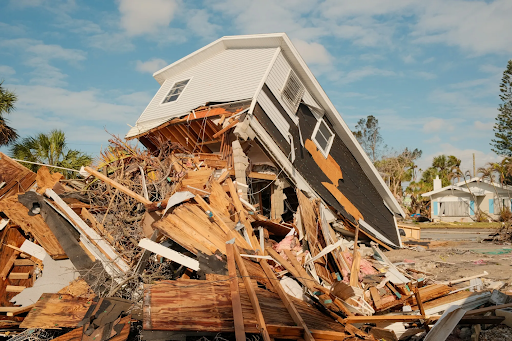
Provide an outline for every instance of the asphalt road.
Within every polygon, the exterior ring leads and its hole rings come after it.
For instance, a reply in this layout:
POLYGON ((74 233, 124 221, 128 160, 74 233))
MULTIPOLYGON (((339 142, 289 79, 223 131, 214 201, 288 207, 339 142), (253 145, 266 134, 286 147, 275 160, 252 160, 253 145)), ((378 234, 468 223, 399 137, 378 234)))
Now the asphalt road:
POLYGON ((476 241, 479 239, 484 239, 495 231, 494 229, 461 229, 421 229, 421 238, 424 239, 441 240, 464 241, 476 241))

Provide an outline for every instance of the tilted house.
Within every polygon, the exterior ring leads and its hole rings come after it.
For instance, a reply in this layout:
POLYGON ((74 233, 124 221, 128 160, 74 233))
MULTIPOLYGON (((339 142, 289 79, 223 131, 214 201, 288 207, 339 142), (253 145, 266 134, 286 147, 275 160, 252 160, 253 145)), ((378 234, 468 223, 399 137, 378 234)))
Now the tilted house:
POLYGON ((297 207, 291 188, 296 187, 314 197, 320 198, 325 205, 326 221, 338 220, 351 230, 358 225, 367 234, 390 245, 401 246, 395 216, 404 216, 403 211, 375 168, 285 33, 223 37, 153 74, 161 86, 126 138, 138 138, 149 150, 156 150, 166 141, 176 142, 191 152, 216 153, 227 159, 227 167, 233 170, 238 183, 248 188, 242 195, 264 207, 265 201, 254 196, 271 189, 271 196, 284 190, 284 208, 272 202, 271 217, 279 218, 280 214, 297 207), (273 176, 262 176, 265 172, 265 165, 274 170, 273 176), (273 183, 275 176, 280 179, 273 183))
POLYGON ((434 190, 421 195, 430 198, 431 202, 431 218, 435 221, 443 221, 454 222, 452 221, 467 222, 474 221, 476 213, 480 211, 489 218, 494 219, 498 219, 502 210, 511 208, 512 189, 508 186, 475 177, 465 181, 461 181, 452 185, 442 187, 441 180, 437 177, 434 181, 434 190))

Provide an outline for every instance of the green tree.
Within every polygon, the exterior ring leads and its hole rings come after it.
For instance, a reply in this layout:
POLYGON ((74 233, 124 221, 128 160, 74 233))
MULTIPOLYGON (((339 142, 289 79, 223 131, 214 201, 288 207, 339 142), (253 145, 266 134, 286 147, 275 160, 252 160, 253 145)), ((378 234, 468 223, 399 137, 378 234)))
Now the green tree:
POLYGON ((500 113, 498 115, 493 129, 495 134, 496 139, 493 139, 491 143, 492 150, 499 155, 512 156, 512 60, 509 60, 505 71, 504 71, 500 86, 500 99, 504 102, 500 104, 498 109, 500 113))
POLYGON ((418 149, 410 150, 406 148, 401 152, 390 156, 384 157, 380 160, 376 161, 375 165, 378 170, 386 175, 389 179, 389 187, 394 196, 395 196, 400 202, 403 196, 403 192, 402 183, 410 181, 414 179, 415 171, 416 168, 415 161, 422 156, 422 151, 418 149))
POLYGON ((17 98, 15 94, 2 87, 3 82, 0 82, 0 146, 8 145, 14 142, 18 137, 18 135, 15 129, 9 126, 7 120, 4 116, 4 114, 10 114, 14 109, 14 103, 16 102, 17 98))
POLYGON ((355 127, 356 130, 352 132, 356 138, 359 143, 370 158, 372 162, 376 162, 379 158, 382 152, 383 147, 383 139, 380 133, 380 129, 378 121, 379 120, 372 115, 370 115, 365 118, 361 118, 355 127))
MULTIPOLYGON (((33 137, 27 137, 11 146, 11 155, 13 158, 20 159, 27 161, 41 163, 61 167, 79 170, 81 166, 87 165, 91 163, 92 157, 77 150, 68 149, 66 143, 66 138, 64 132, 60 130, 53 130, 47 134, 41 133, 33 137)), ((50 172, 58 171, 68 178, 76 177, 76 173, 71 171, 67 171, 55 168, 50 168, 50 172)), ((40 166, 29 163, 27 167, 36 172, 40 166)))
POLYGON ((452 155, 446 156, 445 154, 434 157, 432 162, 432 166, 428 168, 423 172, 422 176, 421 181, 432 184, 437 175, 442 181, 443 187, 450 185, 451 180, 458 177, 450 177, 450 173, 456 172, 457 167, 460 167, 461 160, 452 155))

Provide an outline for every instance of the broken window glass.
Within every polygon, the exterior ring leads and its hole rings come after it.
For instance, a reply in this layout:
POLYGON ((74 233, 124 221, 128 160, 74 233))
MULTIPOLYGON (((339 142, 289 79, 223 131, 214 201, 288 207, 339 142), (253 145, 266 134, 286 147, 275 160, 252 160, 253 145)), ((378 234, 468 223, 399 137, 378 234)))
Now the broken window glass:
POLYGON ((187 80, 180 81, 175 83, 162 103, 166 103, 176 101, 179 97, 190 80, 191 79, 187 79, 187 80))

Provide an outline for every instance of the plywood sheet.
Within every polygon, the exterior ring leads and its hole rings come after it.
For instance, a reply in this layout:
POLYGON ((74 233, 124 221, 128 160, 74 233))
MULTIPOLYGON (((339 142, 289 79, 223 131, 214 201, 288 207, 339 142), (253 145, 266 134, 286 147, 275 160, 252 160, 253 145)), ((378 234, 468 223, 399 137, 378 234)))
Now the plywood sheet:
POLYGON ((89 308, 92 302, 92 301, 86 298, 76 298, 70 295, 62 294, 43 294, 35 306, 30 312, 20 326, 20 328, 59 328, 66 327, 71 328, 76 327, 79 322, 83 319, 89 308))
MULTIPOLYGON (((234 332, 234 327, 229 282, 215 282, 195 280, 181 280, 177 281, 161 281, 145 290, 144 303, 144 330, 191 331, 234 332)), ((263 289, 255 288, 266 323, 275 325, 288 326, 296 326, 278 295, 263 289)), ((290 297, 302 317, 310 329, 343 331, 343 326, 339 324, 313 307, 309 306, 303 301, 290 297)), ((246 333, 258 333, 255 315, 253 310, 243 282, 239 282, 240 294, 246 333)))
POLYGON ((28 210, 24 205, 19 202, 17 196, 14 196, 0 201, 0 210, 6 214, 12 222, 21 227, 26 234, 31 234, 53 259, 59 259, 66 258, 65 252, 56 237, 51 231, 46 223, 40 215, 31 216, 28 214, 28 210))
POLYGON ((0 182, 7 182, 0 190, 0 197, 4 199, 18 193, 22 193, 31 188, 34 183, 36 178, 36 174, 4 154, 0 152, 0 182))

